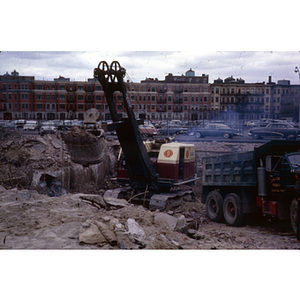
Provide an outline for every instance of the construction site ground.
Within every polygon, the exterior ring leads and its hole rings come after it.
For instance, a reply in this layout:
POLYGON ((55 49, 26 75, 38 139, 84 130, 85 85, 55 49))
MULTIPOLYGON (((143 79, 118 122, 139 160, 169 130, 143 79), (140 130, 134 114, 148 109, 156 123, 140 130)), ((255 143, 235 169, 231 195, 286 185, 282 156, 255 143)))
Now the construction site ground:
MULTIPOLYGON (((187 202, 176 208, 163 212, 156 211, 152 212, 140 205, 107 202, 103 197, 105 190, 117 186, 112 174, 105 176, 101 185, 88 184, 72 190, 58 197, 50 197, 46 194, 30 189, 30 175, 36 169, 51 170, 60 168, 71 163, 67 151, 59 136, 47 136, 34 142, 30 136, 23 137, 13 131, 1 134, 1 167, 0 181, 1 185, 0 196, 0 249, 136 249, 150 250, 155 249, 299 249, 300 245, 292 231, 289 222, 283 222, 261 218, 248 218, 241 227, 231 227, 224 223, 215 223, 209 220, 206 215, 205 205, 200 203, 201 195, 201 157, 213 153, 223 153, 252 150, 255 144, 226 142, 222 143, 212 142, 196 142, 197 172, 200 178, 192 189, 195 195, 196 202, 187 202), (113 244, 107 241, 100 242, 96 240, 86 241, 79 238, 79 233, 94 226, 86 227, 85 223, 100 222, 109 228, 117 240, 113 244), (131 234, 127 223, 129 219, 134 219, 138 231, 142 231, 141 237, 135 232, 131 234), (42 151, 38 152, 28 151, 28 149, 39 149, 38 142, 46 144, 42 151), (99 198, 91 200, 84 195, 94 195, 99 198), (40 157, 32 157, 37 153, 40 157), (49 147, 49 140, 53 143, 49 147), (21 179, 16 181, 12 177, 21 179)), ((114 142, 107 141, 109 146, 114 142)))

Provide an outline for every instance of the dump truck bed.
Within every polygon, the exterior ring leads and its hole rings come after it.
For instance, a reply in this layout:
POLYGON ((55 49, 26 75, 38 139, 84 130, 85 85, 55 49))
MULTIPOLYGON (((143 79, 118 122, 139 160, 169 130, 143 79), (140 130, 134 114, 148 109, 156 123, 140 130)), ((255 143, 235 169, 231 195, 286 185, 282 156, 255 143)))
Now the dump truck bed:
POLYGON ((288 141, 274 140, 260 146, 249 152, 229 154, 211 157, 204 157, 202 161, 203 168, 202 175, 202 186, 256 186, 257 176, 257 171, 256 169, 259 165, 259 159, 264 160, 267 155, 284 155, 285 153, 296 152, 300 151, 300 141, 288 141))
POLYGON ((204 157, 202 161, 203 168, 202 175, 202 185, 205 186, 235 186, 233 185, 242 186, 256 186, 256 177, 255 166, 254 151, 249 152, 230 154, 226 155, 211 157, 204 157))

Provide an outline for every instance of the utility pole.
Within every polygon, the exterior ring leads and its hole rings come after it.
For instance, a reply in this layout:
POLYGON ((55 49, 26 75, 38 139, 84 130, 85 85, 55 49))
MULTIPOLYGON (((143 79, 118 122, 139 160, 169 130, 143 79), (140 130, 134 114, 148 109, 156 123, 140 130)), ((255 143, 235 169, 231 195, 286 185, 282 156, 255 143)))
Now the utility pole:
MULTIPOLYGON (((295 73, 298 73, 299 79, 299 85, 300 83, 300 75, 298 67, 296 66, 294 70, 295 73)), ((299 101, 299 120, 298 121, 300 127, 300 99, 299 101)))

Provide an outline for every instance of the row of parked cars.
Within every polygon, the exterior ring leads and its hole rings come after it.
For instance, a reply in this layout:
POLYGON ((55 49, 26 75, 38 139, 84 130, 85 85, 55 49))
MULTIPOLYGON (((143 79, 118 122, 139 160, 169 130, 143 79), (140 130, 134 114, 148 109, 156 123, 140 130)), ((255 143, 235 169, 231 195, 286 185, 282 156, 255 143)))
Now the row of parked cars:
MULTIPOLYGON (((200 124, 186 124, 181 121, 175 120, 167 122, 165 121, 154 124, 146 121, 143 125, 139 125, 140 132, 143 136, 150 137, 161 135, 165 135, 169 136, 176 135, 189 135, 194 136, 198 139, 206 137, 222 137, 225 139, 229 139, 235 137, 243 136, 242 130, 228 125, 221 122, 211 122, 205 121, 200 124)), ((281 138, 294 140, 297 139, 300 132, 298 126, 287 121, 277 120, 262 120, 258 122, 248 122, 247 126, 251 129, 244 133, 253 139, 274 138, 281 138)), ((49 133, 55 133, 59 130, 69 130, 74 125, 81 126, 84 121, 72 120, 56 120, 46 121, 24 120, 8 121, 0 120, 0 128, 16 129, 21 128, 25 131, 31 131, 38 130, 41 135, 49 133)))
POLYGON ((269 122, 265 124, 261 125, 258 125, 251 128, 248 133, 248 136, 254 138, 252 139, 274 138, 281 138, 286 139, 293 140, 297 139, 300 132, 298 127, 295 126, 289 123, 284 121, 280 122, 276 121, 278 122, 269 122))
MULTIPOLYGON (((273 139, 280 138, 294 140, 298 138, 300 132, 298 124, 282 120, 260 120, 262 121, 251 122, 251 125, 247 124, 248 128, 248 133, 246 128, 237 128, 233 126, 229 126, 221 122, 207 122, 197 125, 190 125, 184 124, 180 121, 171 121, 166 124, 163 123, 154 125, 152 130, 157 130, 156 134, 169 135, 186 134, 195 136, 196 138, 213 137, 222 137, 225 139, 229 139, 235 137, 247 136, 253 139, 258 139, 269 138, 273 139)), ((150 128, 150 125, 146 126, 150 128)))
POLYGON ((57 130, 68 130, 74 125, 78 125, 79 127, 82 123, 82 121, 70 120, 49 120, 45 121, 27 120, 16 120, 12 121, 8 120, 0 120, 0 128, 17 129, 17 130, 21 129, 25 131, 39 131, 40 135, 48 134, 48 133, 52 134, 57 132, 57 130))

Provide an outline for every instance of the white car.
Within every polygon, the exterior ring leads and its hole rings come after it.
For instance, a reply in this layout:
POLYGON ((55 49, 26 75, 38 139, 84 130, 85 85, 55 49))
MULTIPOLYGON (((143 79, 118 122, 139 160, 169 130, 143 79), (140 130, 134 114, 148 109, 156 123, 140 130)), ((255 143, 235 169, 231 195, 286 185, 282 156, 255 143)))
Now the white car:
POLYGON ((25 125, 23 127, 24 130, 36 130, 38 128, 38 124, 37 121, 26 121, 25 125))
POLYGON ((40 132, 41 135, 49 134, 53 134, 56 133, 57 129, 55 126, 51 125, 45 125, 41 127, 40 132))

